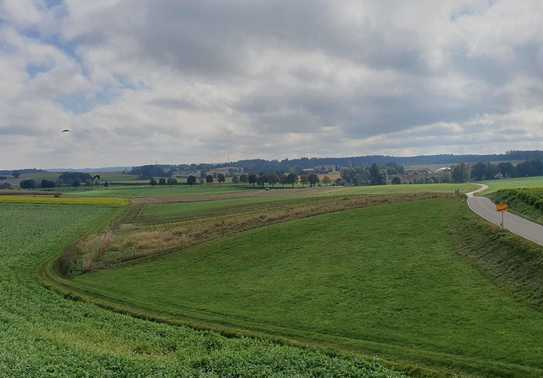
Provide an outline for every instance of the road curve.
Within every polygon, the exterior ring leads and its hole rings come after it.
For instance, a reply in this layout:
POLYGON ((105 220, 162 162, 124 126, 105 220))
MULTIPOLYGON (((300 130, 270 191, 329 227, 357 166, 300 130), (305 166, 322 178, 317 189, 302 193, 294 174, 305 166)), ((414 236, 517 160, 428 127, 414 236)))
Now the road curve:
MULTIPOLYGON (((513 233, 537 244, 543 246, 543 226, 511 213, 504 213, 504 228, 513 233)), ((500 225, 501 219, 501 215, 496 212, 496 206, 492 201, 485 197, 476 196, 476 194, 485 191, 489 187, 479 183, 481 187, 477 190, 466 194, 469 208, 475 213, 486 220, 496 225, 500 225)))

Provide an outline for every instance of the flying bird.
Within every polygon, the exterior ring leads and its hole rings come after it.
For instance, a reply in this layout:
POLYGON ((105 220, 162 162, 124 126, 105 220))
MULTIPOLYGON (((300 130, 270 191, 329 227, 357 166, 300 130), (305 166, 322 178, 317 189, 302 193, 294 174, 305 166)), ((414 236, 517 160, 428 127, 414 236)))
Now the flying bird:
POLYGON ((64 129, 60 132, 64 133, 68 133, 72 131, 69 129, 64 129))

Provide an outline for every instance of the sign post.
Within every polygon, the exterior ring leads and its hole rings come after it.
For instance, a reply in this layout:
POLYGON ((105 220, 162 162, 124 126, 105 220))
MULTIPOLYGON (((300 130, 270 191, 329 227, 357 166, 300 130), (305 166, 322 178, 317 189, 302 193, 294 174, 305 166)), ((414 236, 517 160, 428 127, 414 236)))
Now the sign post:
POLYGON ((509 207, 507 203, 503 202, 496 204, 496 211, 501 214, 501 219, 500 224, 501 228, 504 228, 504 213, 508 211, 509 207))

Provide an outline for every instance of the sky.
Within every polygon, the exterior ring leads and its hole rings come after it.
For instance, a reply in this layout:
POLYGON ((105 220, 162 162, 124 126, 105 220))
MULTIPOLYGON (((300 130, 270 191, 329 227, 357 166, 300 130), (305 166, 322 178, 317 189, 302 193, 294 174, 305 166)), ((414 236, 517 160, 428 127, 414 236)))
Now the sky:
POLYGON ((543 149, 543 2, 539 0, 454 0, 367 0, 0 0, 0 169, 24 168, 126 166, 150 163, 217 162, 256 158, 273 159, 380 154, 407 155, 443 153, 492 153, 523 149, 543 149))

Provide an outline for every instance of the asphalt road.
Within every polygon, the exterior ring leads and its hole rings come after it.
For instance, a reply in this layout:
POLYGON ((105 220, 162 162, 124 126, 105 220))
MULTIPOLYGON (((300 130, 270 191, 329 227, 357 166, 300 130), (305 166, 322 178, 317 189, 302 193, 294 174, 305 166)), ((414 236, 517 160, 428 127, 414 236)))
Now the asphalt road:
MULTIPOLYGON (((504 228, 515 234, 542 246, 543 246, 543 226, 516 215, 508 212, 504 213, 504 228)), ((496 212, 496 206, 492 201, 485 197, 476 196, 476 194, 489 188, 485 185, 480 184, 481 188, 473 192, 467 194, 468 205, 471 210, 486 220, 497 225, 500 225, 501 219, 501 215, 496 212)))

